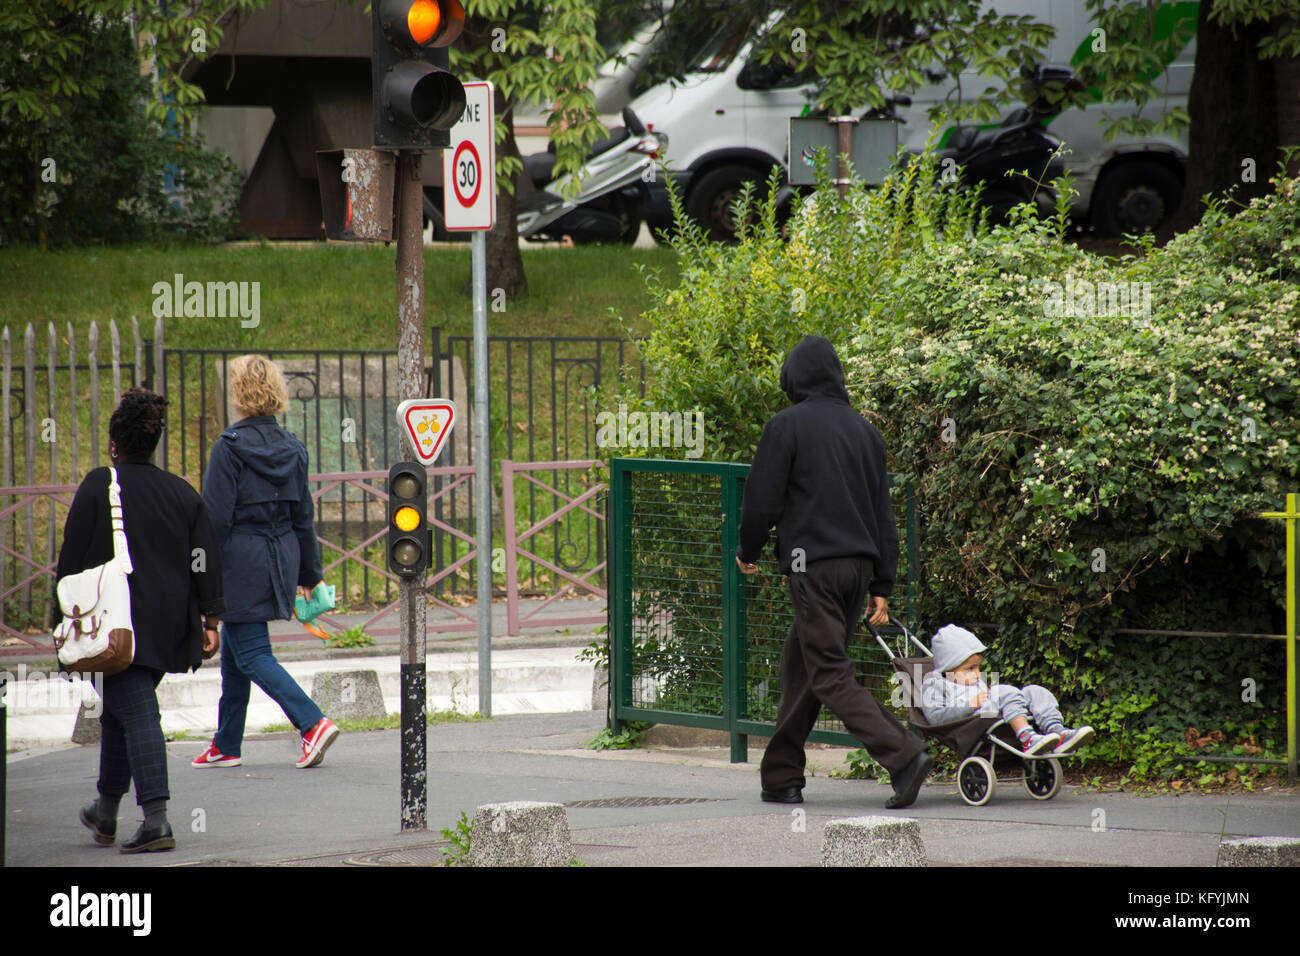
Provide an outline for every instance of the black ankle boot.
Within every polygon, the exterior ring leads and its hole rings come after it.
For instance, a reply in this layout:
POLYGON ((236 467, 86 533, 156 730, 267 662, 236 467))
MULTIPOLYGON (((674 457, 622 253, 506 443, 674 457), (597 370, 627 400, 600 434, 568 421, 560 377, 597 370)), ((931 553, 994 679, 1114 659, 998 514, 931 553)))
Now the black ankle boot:
POLYGON ((93 801, 80 810, 80 819, 84 826, 91 830, 96 843, 105 846, 115 843, 117 820, 104 820, 100 815, 98 801, 93 801))
POLYGON ((160 825, 151 827, 142 823, 132 838, 121 846, 120 853, 127 854, 170 850, 176 847, 173 830, 165 819, 160 825))

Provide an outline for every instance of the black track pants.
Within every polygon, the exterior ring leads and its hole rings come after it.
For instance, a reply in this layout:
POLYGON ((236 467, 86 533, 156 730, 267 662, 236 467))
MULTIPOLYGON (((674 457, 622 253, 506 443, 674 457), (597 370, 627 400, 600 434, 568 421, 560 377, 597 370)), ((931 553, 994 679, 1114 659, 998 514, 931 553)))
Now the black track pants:
POLYGON ((788 575, 795 618, 784 643, 780 672, 781 694, 776 729, 761 761, 762 788, 772 790, 805 786, 805 743, 823 704, 842 721, 848 731, 862 743, 873 759, 894 775, 903 768, 925 747, 920 737, 910 732, 856 680, 854 665, 847 653, 848 642, 862 612, 874 567, 868 558, 837 558, 811 562, 805 571, 788 575))

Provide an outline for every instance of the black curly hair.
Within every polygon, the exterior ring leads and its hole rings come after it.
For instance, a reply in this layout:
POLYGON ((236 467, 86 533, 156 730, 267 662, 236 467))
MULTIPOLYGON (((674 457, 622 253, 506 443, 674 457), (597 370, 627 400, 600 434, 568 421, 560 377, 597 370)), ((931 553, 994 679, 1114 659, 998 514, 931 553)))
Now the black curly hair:
POLYGON ((145 388, 133 387, 123 392, 120 402, 110 417, 109 436, 117 448, 119 460, 128 461, 147 462, 152 458, 165 424, 165 409, 168 403, 166 398, 145 388))

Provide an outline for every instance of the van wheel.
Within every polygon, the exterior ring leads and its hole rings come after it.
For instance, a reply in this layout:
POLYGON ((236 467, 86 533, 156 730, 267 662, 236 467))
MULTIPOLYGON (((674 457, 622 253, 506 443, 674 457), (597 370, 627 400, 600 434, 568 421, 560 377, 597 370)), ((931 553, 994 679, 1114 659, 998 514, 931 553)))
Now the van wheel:
POLYGON ((1142 233, 1156 230, 1170 219, 1177 209, 1183 188, 1182 178, 1161 163, 1148 161, 1124 163, 1104 176, 1095 189, 1091 203, 1091 221, 1100 234, 1114 236, 1130 233, 1142 233))
POLYGON ((731 210, 732 203, 740 196, 744 182, 760 182, 760 174, 750 166, 729 165, 716 168, 703 175, 693 184, 686 206, 686 212, 705 232, 714 241, 735 242, 738 224, 731 210))

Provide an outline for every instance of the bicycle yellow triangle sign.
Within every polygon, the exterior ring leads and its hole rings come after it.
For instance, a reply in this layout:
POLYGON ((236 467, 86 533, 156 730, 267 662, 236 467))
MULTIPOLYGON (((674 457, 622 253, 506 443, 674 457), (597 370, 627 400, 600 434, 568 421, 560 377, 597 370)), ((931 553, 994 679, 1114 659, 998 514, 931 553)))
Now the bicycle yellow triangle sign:
POLYGON ((454 425, 457 415, 456 407, 451 401, 439 398, 407 399, 399 404, 397 411, 398 426, 408 438, 419 462, 429 466, 434 463, 445 445, 454 425))

